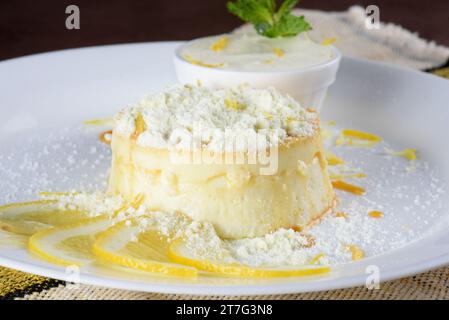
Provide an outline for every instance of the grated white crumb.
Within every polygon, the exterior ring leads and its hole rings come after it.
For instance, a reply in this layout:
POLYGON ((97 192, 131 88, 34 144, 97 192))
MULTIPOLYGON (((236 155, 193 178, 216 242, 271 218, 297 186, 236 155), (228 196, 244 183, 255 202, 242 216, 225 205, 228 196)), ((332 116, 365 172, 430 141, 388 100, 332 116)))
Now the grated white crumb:
POLYGON ((112 215, 120 208, 126 203, 121 196, 111 196, 106 194, 102 192, 95 192, 93 193, 77 193, 60 196, 57 197, 59 209, 63 210, 72 209, 85 211, 87 215, 92 217, 104 214, 112 215))
POLYGON ((166 149, 185 149, 189 150, 203 148, 214 151, 248 150, 257 146, 264 149, 282 142, 290 137, 315 135, 318 125, 318 117, 316 113, 304 109, 293 99, 287 95, 283 95, 273 88, 263 89, 256 89, 245 86, 241 86, 230 89, 223 89, 215 90, 204 87, 187 85, 179 85, 171 87, 164 92, 156 93, 149 96, 135 105, 125 108, 114 117, 114 132, 128 139, 135 132, 135 120, 138 114, 142 115, 146 125, 146 130, 141 133, 137 139, 137 143, 142 146, 166 149), (229 107, 229 101, 238 105, 237 109, 229 107), (257 133, 257 144, 244 142, 253 140, 257 133), (243 141, 234 146, 228 141, 243 141))
POLYGON ((307 263, 311 258, 311 254, 309 248, 313 243, 302 233, 296 232, 291 229, 281 229, 273 233, 269 234, 262 237, 250 238, 235 240, 226 240, 226 248, 231 252, 232 256, 241 263, 252 266, 271 266, 294 265, 302 265, 307 263))

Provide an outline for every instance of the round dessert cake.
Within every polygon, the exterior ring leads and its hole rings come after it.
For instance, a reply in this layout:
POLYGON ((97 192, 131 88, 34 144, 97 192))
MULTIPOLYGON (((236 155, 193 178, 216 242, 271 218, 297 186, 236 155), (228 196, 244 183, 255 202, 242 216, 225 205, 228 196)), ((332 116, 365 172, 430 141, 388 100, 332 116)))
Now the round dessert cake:
POLYGON ((135 105, 126 108, 115 116, 111 143, 112 149, 112 164, 109 183, 109 191, 130 201, 141 194, 147 207, 161 210, 180 211, 195 220, 211 222, 220 236, 224 238, 239 238, 260 236, 281 228, 303 228, 334 207, 335 196, 328 174, 320 133, 319 118, 315 111, 302 108, 293 98, 281 94, 272 88, 258 89, 242 86, 230 89, 214 90, 199 86, 184 85, 171 87, 164 92, 151 95, 135 105))

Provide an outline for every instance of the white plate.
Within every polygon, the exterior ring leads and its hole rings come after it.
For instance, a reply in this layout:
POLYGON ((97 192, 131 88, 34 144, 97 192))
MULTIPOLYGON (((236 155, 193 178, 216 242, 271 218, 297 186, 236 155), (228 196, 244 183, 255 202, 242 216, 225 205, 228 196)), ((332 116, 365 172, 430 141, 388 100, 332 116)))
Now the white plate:
MULTIPOLYGON (((191 294, 265 294, 316 291, 363 285, 367 278, 366 267, 373 264, 379 268, 381 281, 407 276, 449 263, 448 205, 449 201, 444 185, 449 181, 449 137, 447 129, 449 121, 449 81, 422 73, 373 62, 344 58, 337 79, 325 102, 323 118, 335 120, 341 126, 361 129, 379 134, 396 147, 416 147, 426 169, 417 173, 418 178, 407 180, 414 197, 398 196, 394 188, 385 190, 395 200, 388 204, 392 227, 401 222, 419 230, 419 237, 402 247, 356 262, 336 266, 329 276, 298 279, 249 280, 202 277, 196 282, 92 265, 82 269, 79 279, 81 283, 133 290, 191 294), (431 197, 434 189, 439 190, 437 198, 431 197), (403 210, 410 203, 411 210, 403 210)), ((108 165, 108 150, 97 141, 96 132, 85 131, 79 125, 83 120, 109 116, 127 104, 140 99, 145 92, 160 88, 175 81, 171 55, 180 42, 108 46, 55 52, 0 62, 0 199, 1 203, 35 198, 36 192, 44 190, 93 189, 105 184, 108 165)), ((72 271, 45 263, 29 255, 25 250, 0 245, 0 265, 32 273, 59 279, 73 279, 72 271)), ((387 178, 382 169, 393 164, 373 152, 373 160, 368 161, 368 170, 383 172, 379 185, 387 178)), ((383 241, 394 239, 394 231, 386 223, 383 241)), ((389 186, 394 186, 396 179, 392 177, 389 186)))

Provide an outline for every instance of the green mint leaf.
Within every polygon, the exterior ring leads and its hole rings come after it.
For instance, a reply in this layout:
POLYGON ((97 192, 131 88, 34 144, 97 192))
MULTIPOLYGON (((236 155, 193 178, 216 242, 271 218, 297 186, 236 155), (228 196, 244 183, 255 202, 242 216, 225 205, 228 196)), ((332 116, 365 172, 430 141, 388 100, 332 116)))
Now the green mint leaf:
POLYGON ((284 15, 278 22, 269 28, 266 29, 264 35, 268 37, 288 37, 295 36, 300 33, 311 30, 310 24, 305 20, 304 16, 284 15))
POLYGON ((273 24, 273 12, 271 12, 269 7, 267 7, 267 0, 260 1, 258 0, 238 0, 235 2, 228 2, 227 7, 230 12, 237 16, 244 21, 254 24, 259 24, 266 23, 273 24))
POLYGON ((230 12, 246 22, 253 24, 258 34, 271 38, 276 37, 285 37, 294 36, 302 32, 310 30, 311 28, 310 24, 304 19, 304 16, 299 17, 291 14, 291 12, 298 2, 298 0, 285 0, 276 12, 276 0, 237 0, 234 2, 228 2, 227 7, 230 12))
POLYGON ((267 0, 263 1, 264 0, 260 1, 265 3, 264 6, 273 14, 275 12, 276 8, 276 0, 267 0))
POLYGON ((298 2, 298 0, 285 0, 281 5, 279 9, 276 13, 276 17, 279 19, 283 17, 282 16, 290 14, 298 2))

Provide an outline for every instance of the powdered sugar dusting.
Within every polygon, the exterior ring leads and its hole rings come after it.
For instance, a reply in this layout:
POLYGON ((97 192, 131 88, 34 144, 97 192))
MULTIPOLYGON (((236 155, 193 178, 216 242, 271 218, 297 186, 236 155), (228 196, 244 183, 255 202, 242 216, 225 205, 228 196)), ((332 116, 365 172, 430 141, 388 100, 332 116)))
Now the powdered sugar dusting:
POLYGON ((106 189, 109 168, 111 155, 110 148, 99 141, 98 136, 99 129, 92 130, 80 125, 73 127, 67 127, 46 133, 36 132, 29 132, 15 135, 14 140, 9 140, 2 142, 2 152, 0 156, 0 202, 5 203, 35 199, 38 193, 44 191, 81 191, 92 192, 106 189))

